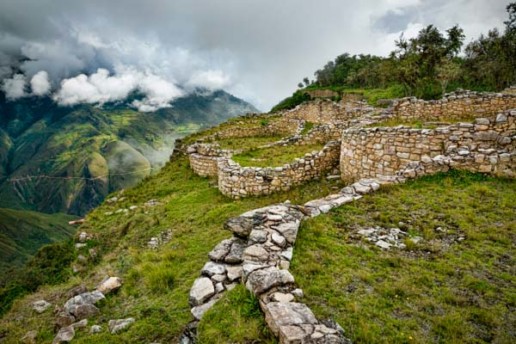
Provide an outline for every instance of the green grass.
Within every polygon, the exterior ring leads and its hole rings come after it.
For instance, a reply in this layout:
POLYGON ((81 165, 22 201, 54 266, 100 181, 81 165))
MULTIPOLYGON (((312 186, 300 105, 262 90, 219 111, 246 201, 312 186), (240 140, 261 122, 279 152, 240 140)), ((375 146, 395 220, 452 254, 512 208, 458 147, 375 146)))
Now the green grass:
POLYGON ((319 151, 325 146, 321 144, 315 144, 313 145, 295 145, 279 146, 261 149, 250 150, 233 156, 232 159, 242 166, 263 167, 276 167, 293 162, 297 158, 302 158, 306 153, 310 153, 314 151, 319 151))
POLYGON ((292 271, 298 283, 305 291, 305 300, 319 318, 335 318, 355 343, 479 343, 486 342, 515 343, 516 316, 513 310, 516 305, 515 249, 516 207, 516 181, 492 178, 464 172, 452 172, 422 178, 404 185, 385 188, 360 200, 333 210, 328 214, 303 222, 295 249, 292 271), (360 242, 350 236, 350 230, 358 226, 398 227, 400 222, 409 233, 425 237, 424 244, 411 245, 412 253, 405 251, 382 251, 366 242, 360 242), (458 234, 465 236, 465 240, 446 249, 431 240, 458 234), (438 226, 447 229, 448 235, 435 230, 438 226))
POLYGON ((305 124, 302 131, 301 130, 301 135, 305 135, 314 128, 314 123, 310 122, 305 122, 305 124))
POLYGON ((199 325, 199 342, 205 344, 246 343, 256 342, 259 338, 260 343, 276 343, 275 339, 268 329, 265 323, 263 314, 261 312, 258 299, 254 296, 242 285, 238 285, 235 289, 229 292, 211 309, 204 316, 199 325))
POLYGON ((219 140, 217 140, 221 148, 225 149, 229 149, 233 150, 240 149, 246 150, 255 148, 272 143, 273 143, 282 139, 282 136, 278 135, 270 136, 263 136, 240 138, 234 138, 219 140))
MULTIPOLYGON (((322 197, 339 189, 342 185, 322 179, 294 188, 287 192, 235 201, 224 196, 214 187, 216 180, 197 176, 191 171, 184 156, 168 164, 157 174, 148 178, 138 186, 123 193, 126 199, 118 203, 104 204, 89 214, 86 223, 79 229, 95 235, 94 239, 88 242, 88 246, 77 253, 88 255, 89 248, 97 249, 102 258, 98 264, 90 263, 87 271, 58 286, 48 286, 39 289, 38 293, 16 301, 11 311, 6 314, 0 322, 0 328, 6 337, 4 343, 18 343, 20 338, 30 329, 40 329, 39 341, 48 342, 53 338, 53 322, 51 312, 35 316, 29 302, 42 298, 61 306, 66 300, 65 291, 77 284, 84 283, 91 289, 108 274, 123 277, 124 284, 119 293, 109 296, 101 309, 101 315, 90 320, 90 324, 98 323, 106 329, 108 320, 132 316, 136 318, 136 323, 126 332, 116 335, 102 333, 92 337, 85 331, 78 331, 74 343, 108 343, 147 342, 177 342, 182 330, 192 318, 188 303, 189 290, 207 259, 212 248, 223 239, 230 237, 230 232, 223 230, 223 224, 228 218, 252 209, 287 200, 301 204, 315 197, 322 197), (150 238, 165 230, 172 230, 172 240, 155 251, 147 249, 146 244, 150 238), (128 208, 132 204, 140 207, 126 215, 122 214, 104 215, 120 208, 128 208), (151 199, 158 199, 163 205, 147 208, 141 205, 151 199)), ((204 321, 203 330, 216 334, 220 325, 215 321, 204 321)), ((268 335, 261 332, 256 342, 267 341, 268 335)))
MULTIPOLYGON (((42 246, 46 244, 71 238, 77 229, 67 224, 69 220, 77 219, 74 215, 56 214, 52 215, 29 211, 0 208, 0 272, 4 273, 9 267, 14 268, 19 267, 25 262, 42 246)), ((4 281, 5 276, 1 276, 0 282, 4 281)))

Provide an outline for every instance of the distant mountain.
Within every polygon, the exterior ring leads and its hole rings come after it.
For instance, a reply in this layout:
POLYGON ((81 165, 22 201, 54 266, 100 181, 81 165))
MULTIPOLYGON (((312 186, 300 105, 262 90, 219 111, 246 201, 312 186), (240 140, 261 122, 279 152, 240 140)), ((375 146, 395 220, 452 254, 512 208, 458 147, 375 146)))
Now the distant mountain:
POLYGON ((3 273, 6 269, 19 267, 43 245, 69 238, 73 235, 76 229, 66 223, 75 217, 63 214, 54 214, 50 215, 29 211, 22 211, 10 209, 4 209, 0 208, 0 273, 3 273))
POLYGON ((209 92, 200 92, 178 99, 169 107, 150 113, 139 113, 128 105, 140 95, 135 94, 124 102, 106 104, 102 107, 91 105, 79 105, 71 107, 61 107, 48 97, 31 97, 9 102, 0 93, 0 207, 26 209, 49 213, 59 212, 82 215, 99 204, 107 194, 115 190, 131 186, 163 165, 171 153, 175 139, 202 128, 214 125, 240 114, 257 111, 253 106, 223 91, 209 92))

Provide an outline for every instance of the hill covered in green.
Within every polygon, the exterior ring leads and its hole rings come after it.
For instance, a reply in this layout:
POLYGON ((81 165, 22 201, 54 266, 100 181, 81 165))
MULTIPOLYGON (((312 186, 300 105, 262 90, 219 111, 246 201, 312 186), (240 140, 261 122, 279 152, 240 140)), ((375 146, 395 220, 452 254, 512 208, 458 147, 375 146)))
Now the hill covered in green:
POLYGON ((0 98, 0 207, 26 209, 49 213, 60 212, 81 215, 98 205, 109 192, 134 185, 140 180, 156 171, 168 160, 176 139, 203 128, 217 124, 237 115, 256 110, 253 106, 223 91, 210 93, 199 92, 176 100, 171 106, 151 113, 140 113, 129 106, 131 99, 123 103, 107 104, 102 107, 90 105, 79 105, 71 107, 60 107, 50 98, 29 97, 12 102, 0 98))
POLYGON ((7 269, 20 267, 24 263, 43 245, 58 241, 62 241, 71 238, 76 229, 67 223, 76 217, 63 214, 45 214, 29 211, 22 211, 10 209, 0 208, 0 272, 3 274, 7 269))

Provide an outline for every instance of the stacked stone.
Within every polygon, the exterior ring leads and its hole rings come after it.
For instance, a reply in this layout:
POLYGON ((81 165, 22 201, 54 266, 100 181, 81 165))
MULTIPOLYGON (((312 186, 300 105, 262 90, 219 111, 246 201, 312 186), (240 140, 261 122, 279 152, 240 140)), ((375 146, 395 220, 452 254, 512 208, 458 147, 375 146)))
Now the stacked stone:
POLYGON ((516 110, 511 110, 489 118, 477 118, 475 123, 461 123, 435 129, 412 129, 404 127, 386 128, 373 128, 351 129, 344 131, 342 139, 340 166, 343 179, 357 179, 361 178, 394 175, 412 163, 424 162, 441 155, 451 158, 450 166, 475 172, 493 173, 498 175, 513 176, 516 165, 515 141, 516 129, 516 110))
MULTIPOLYGON (((222 139, 239 138, 262 136, 272 136, 280 134, 287 135, 292 135, 298 128, 299 124, 299 120, 285 117, 283 117, 276 119, 277 116, 271 116, 270 123, 265 125, 247 126, 245 124, 236 130, 232 128, 218 131, 214 134, 208 137, 208 139, 218 140, 222 139)), ((264 121, 267 121, 267 117, 264 117, 264 121)))
POLYGON ((242 167, 231 159, 221 159, 218 163, 218 182, 219 190, 225 195, 237 199, 243 197, 268 194, 279 191, 284 191, 289 190, 292 186, 301 184, 309 180, 317 178, 338 165, 340 150, 340 143, 336 141, 330 141, 322 150, 318 152, 307 153, 303 158, 296 159, 293 163, 274 168, 242 167))
POLYGON ((232 153, 230 150, 221 150, 218 144, 195 143, 187 148, 187 153, 189 157, 190 166, 195 173, 200 176, 217 176, 218 172, 218 162, 222 159, 230 157, 232 153))
POLYGON ((334 102, 330 100, 322 99, 317 99, 312 101, 304 103, 291 110, 286 111, 282 113, 282 116, 286 118, 297 119, 319 124, 335 124, 349 121, 367 114, 375 110, 364 102, 356 101, 350 101, 344 100, 340 103, 334 102))
POLYGON ((468 91, 462 91, 453 93, 447 94, 442 99, 426 101, 412 97, 404 98, 393 101, 392 107, 388 110, 393 116, 406 120, 420 119, 428 121, 458 119, 470 116, 490 116, 495 114, 500 111, 516 108, 516 94, 506 93, 484 93, 468 91))

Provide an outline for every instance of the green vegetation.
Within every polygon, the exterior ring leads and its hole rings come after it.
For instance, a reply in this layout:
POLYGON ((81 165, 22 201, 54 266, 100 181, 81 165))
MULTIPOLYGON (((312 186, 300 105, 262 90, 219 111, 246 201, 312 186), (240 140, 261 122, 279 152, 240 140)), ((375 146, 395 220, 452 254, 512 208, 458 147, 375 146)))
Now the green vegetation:
POLYGON ((270 136, 262 136, 239 138, 232 138, 220 140, 217 140, 221 148, 235 150, 240 149, 245 150, 255 148, 269 144, 281 140, 283 136, 277 135, 272 135, 270 136))
POLYGON ((222 91, 218 91, 208 95, 193 94, 176 100, 174 106, 151 113, 140 113, 130 107, 131 99, 123 104, 106 104, 101 108, 91 105, 80 105, 72 107, 60 107, 49 97, 30 97, 8 102, 0 91, 0 179, 0 207, 25 209, 51 213, 60 212, 82 215, 98 205, 110 191, 135 185, 140 180, 150 173, 150 167, 157 170, 166 162, 173 148, 174 140, 198 129, 218 124, 231 117, 256 109, 249 104, 222 91), (6 181, 3 177, 17 180, 17 182, 6 181))
POLYGON ((72 240, 56 243, 44 246, 38 250, 36 254, 29 261, 26 266, 20 269, 13 269, 9 272, 8 279, 0 283, 0 316, 9 310, 13 302, 18 298, 28 293, 34 292, 41 286, 47 284, 51 285, 60 283, 66 280, 72 275, 70 265, 75 258, 75 252, 72 240))
POLYGON ((271 110, 276 111, 293 108, 309 98, 304 89, 330 89, 340 93, 349 92, 363 94, 372 106, 378 99, 397 98, 403 96, 414 96, 425 99, 437 99, 447 92, 461 88, 482 91, 499 91, 516 83, 516 3, 511 3, 506 8, 509 16, 502 34, 495 28, 471 42, 464 48, 465 56, 459 56, 465 37, 460 26, 455 26, 442 33, 435 26, 430 25, 420 31, 416 37, 407 40, 402 36, 395 42, 396 48, 387 58, 369 55, 352 55, 345 53, 337 57, 315 72, 315 80, 311 81, 306 77, 298 85, 299 89, 292 96, 282 101, 271 110))
POLYGON ((314 123, 310 122, 305 122, 305 124, 302 131, 301 130, 301 135, 305 135, 309 132, 314 128, 314 123))
POLYGON ((514 180, 497 179, 478 174, 454 172, 426 177, 402 185, 385 188, 360 200, 303 223, 296 245, 292 269, 298 283, 305 291, 305 301, 320 318, 333 318, 340 323, 355 343, 416 343, 439 342, 447 343, 486 342, 511 343, 515 341, 513 329, 516 323, 516 319, 512 310, 515 306, 515 256, 514 243, 516 184, 514 180), (362 242, 352 235, 351 230, 367 226, 400 227, 413 235, 424 237, 424 241, 418 244, 407 241, 411 251, 382 251, 366 241, 362 242), (448 245, 445 239, 463 237, 464 241, 454 241, 448 245))
POLYGON ((49 215, 30 211, 22 211, 0 208, 0 271, 3 275, 7 269, 20 267, 25 262, 42 246, 57 241, 61 241, 70 238, 75 232, 75 228, 68 225, 68 221, 73 220, 73 216, 58 214, 49 215))
POLYGON ((283 100, 272 108, 270 112, 277 112, 283 110, 292 109, 306 101, 308 101, 312 98, 309 95, 302 91, 296 91, 293 95, 283 100))
POLYGON ((276 167, 293 162, 297 158, 302 158, 306 153, 310 153, 314 151, 320 151, 324 145, 320 144, 314 144, 312 145, 297 145, 277 146, 260 149, 253 149, 233 156, 232 159, 242 166, 265 167, 276 167))
POLYGON ((229 292, 211 309, 204 316, 199 325, 199 342, 205 344, 211 343, 215 344, 256 342, 257 338, 262 343, 276 343, 275 337, 270 332, 265 323, 264 318, 259 306, 259 300, 254 296, 242 285, 238 285, 235 289, 229 292))
MULTIPOLYGON (((57 304, 62 304, 67 300, 64 291, 82 282, 92 288, 107 274, 121 276, 125 284, 118 294, 109 296, 101 309, 102 314, 91 319, 91 323, 98 323, 106 328, 107 320, 133 316, 138 320, 128 331, 115 336, 104 332, 94 336, 98 342, 121 343, 130 342, 177 342, 184 327, 192 319, 188 302, 189 290, 213 247, 222 239, 230 237, 230 233, 223 230, 223 224, 228 218, 252 209, 287 200, 301 204, 315 197, 321 197, 341 188, 340 181, 328 181, 324 179, 296 187, 287 192, 236 201, 225 197, 214 187, 215 180, 196 176, 188 166, 187 158, 181 157, 168 164, 157 174, 149 177, 136 187, 123 192, 125 199, 116 203, 104 204, 90 213, 81 229, 96 236, 78 253, 88 255, 89 248, 95 248, 99 253, 98 263, 90 262, 86 271, 58 286, 39 287, 38 296, 57 304), (172 230, 172 240, 155 251, 145 248, 149 238, 167 230, 172 230), (104 213, 138 204, 138 209, 126 215, 122 213, 110 215, 104 213), (142 206, 150 199, 156 199, 163 204, 152 207, 142 206)), ((17 343, 28 329, 40 329, 40 341, 49 341, 53 336, 53 322, 51 312, 35 317, 30 305, 31 299, 25 298, 17 301, 0 322, 0 326, 5 332, 5 343, 17 343)), ((221 325, 217 322, 203 321, 203 331, 216 334, 221 325)), ((77 331, 75 343, 90 343, 92 338, 86 332, 77 331)), ((254 340, 267 342, 269 335, 260 331, 260 336, 254 340)), ((262 329, 256 318, 254 328, 262 329)), ((245 335, 227 334, 233 336, 245 335)))

